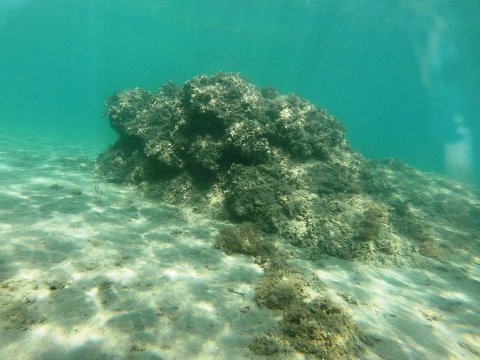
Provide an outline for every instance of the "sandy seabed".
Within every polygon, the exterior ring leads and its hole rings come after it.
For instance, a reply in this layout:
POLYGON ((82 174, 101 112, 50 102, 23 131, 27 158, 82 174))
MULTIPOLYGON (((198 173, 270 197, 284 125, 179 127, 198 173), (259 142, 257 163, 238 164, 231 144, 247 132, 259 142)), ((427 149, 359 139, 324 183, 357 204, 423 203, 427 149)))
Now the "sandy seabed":
MULTIPOLYGON (((269 357, 255 355, 248 347, 254 334, 278 330, 281 313, 257 306, 254 300, 255 285, 263 271, 250 257, 241 255, 229 256, 214 248, 216 233, 226 225, 187 208, 176 207, 147 199, 134 189, 103 182, 94 170, 95 158, 103 149, 99 146, 0 137, 0 359, 260 359, 269 357)), ((368 340, 363 359, 480 359, 480 254, 472 254, 472 261, 455 266, 420 268, 381 267, 324 256, 314 261, 297 257, 291 261, 305 276, 321 281, 333 299, 347 308, 368 340)), ((280 359, 303 359, 308 357, 295 351, 270 357, 280 359)))

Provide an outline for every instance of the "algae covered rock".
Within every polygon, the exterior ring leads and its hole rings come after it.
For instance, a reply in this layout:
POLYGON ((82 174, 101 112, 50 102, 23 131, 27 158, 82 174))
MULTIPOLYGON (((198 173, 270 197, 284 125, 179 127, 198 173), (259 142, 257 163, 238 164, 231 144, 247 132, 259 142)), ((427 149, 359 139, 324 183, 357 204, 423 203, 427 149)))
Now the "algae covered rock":
MULTIPOLYGON (((106 103, 106 115, 119 136, 119 140, 98 158, 97 169, 110 181, 133 184, 152 196, 174 204, 189 204, 222 219, 234 222, 249 222, 268 234, 278 234, 294 245, 315 248, 332 255, 348 258, 370 257, 377 251, 383 252, 381 244, 396 241, 386 229, 389 217, 380 200, 362 196, 362 188, 367 171, 363 157, 351 150, 344 136, 344 127, 324 110, 292 94, 282 95, 272 88, 260 89, 236 74, 218 73, 211 76, 201 75, 186 82, 180 87, 171 82, 164 85, 155 93, 137 88, 116 93, 106 103), (384 211, 384 215, 372 216, 362 208, 365 203, 376 205, 384 211)), ((390 246, 401 251, 400 247, 390 246)))
POLYGON ((118 132, 121 141, 130 137, 132 143, 137 141, 137 148, 142 151, 144 156, 155 161, 158 165, 195 172, 205 172, 214 175, 227 171, 232 164, 256 164, 269 162, 273 153, 280 150, 288 154, 306 157, 311 156, 321 158, 328 157, 334 146, 344 145, 343 128, 335 119, 307 102, 292 95, 284 96, 277 94, 265 97, 261 91, 238 75, 219 73, 210 77, 202 75, 188 81, 180 88, 171 83, 166 84, 155 94, 138 88, 114 94, 106 103, 107 115, 113 128, 118 132))

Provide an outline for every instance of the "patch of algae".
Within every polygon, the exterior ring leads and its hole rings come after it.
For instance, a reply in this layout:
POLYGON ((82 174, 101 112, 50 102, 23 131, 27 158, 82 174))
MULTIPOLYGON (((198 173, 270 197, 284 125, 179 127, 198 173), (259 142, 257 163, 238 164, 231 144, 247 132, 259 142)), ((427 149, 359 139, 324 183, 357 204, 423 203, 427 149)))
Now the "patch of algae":
POLYGON ((320 359, 354 359, 364 352, 364 347, 360 339, 361 335, 359 330, 354 321, 344 308, 336 304, 327 297, 319 296, 309 300, 304 294, 310 285, 303 278, 292 269, 288 267, 274 270, 267 270, 264 276, 256 286, 256 302, 261 306, 265 306, 274 310, 281 310, 283 315, 281 322, 281 333, 258 334, 249 348, 257 354, 271 354, 295 350, 305 354, 311 354, 320 359))
POLYGON ((239 225, 222 228, 219 232, 216 242, 216 247, 228 254, 236 253, 255 256, 268 256, 274 253, 276 249, 273 243, 265 238, 265 236, 261 230, 252 223, 246 222, 239 225))
POLYGON ((239 225, 222 229, 217 236, 217 247, 230 254, 235 253, 250 255, 261 255, 263 261, 260 263, 264 270, 264 275, 255 286, 255 300, 258 305, 282 312, 281 329, 280 333, 270 332, 257 334, 249 347, 256 355, 268 355, 296 351, 314 356, 321 359, 353 359, 363 352, 363 347, 359 330, 351 317, 344 308, 336 304, 326 296, 318 295, 311 299, 305 294, 312 293, 310 285, 295 268, 288 264, 288 257, 264 237, 259 229, 253 223, 244 223, 239 225))
POLYGON ((295 348, 303 353, 314 354, 323 359, 345 359, 357 357, 362 351, 358 328, 352 319, 343 308, 328 299, 317 298, 309 302, 294 302, 285 312, 283 322, 283 330, 284 334, 295 348))

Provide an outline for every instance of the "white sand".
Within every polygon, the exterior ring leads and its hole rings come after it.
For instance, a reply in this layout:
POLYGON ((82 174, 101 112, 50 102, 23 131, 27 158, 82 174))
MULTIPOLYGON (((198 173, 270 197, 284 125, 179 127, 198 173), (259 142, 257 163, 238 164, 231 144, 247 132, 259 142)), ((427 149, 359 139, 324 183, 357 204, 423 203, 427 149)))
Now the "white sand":
MULTIPOLYGON (((95 156, 103 149, 96 147, 69 146, 0 139, 0 359, 261 359, 247 348, 255 332, 279 331, 280 313, 257 307, 253 300, 255 283, 263 273, 247 256, 228 256, 213 248, 216 232, 225 225, 197 214, 146 199, 132 189, 104 183, 92 171, 95 156)), ((325 257, 315 262, 297 259, 291 260, 304 274, 322 280, 335 300, 349 307, 356 321, 371 341, 364 359, 480 359, 480 260, 452 267, 425 270, 415 269, 382 268, 325 257)), ((301 354, 290 353, 281 357, 287 359, 303 359, 301 354)))

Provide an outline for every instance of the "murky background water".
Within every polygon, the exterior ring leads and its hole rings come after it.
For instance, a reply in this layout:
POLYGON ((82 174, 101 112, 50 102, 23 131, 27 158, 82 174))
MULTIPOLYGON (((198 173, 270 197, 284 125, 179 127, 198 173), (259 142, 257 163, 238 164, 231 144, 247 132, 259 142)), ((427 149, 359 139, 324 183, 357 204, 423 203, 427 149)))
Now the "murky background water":
POLYGON ((221 71, 238 72, 258 86, 274 86, 285 92, 293 92, 319 106, 325 107, 347 126, 349 140, 357 150, 370 158, 396 157, 424 170, 433 170, 464 181, 480 178, 480 65, 480 3, 475 1, 455 2, 441 0, 424 2, 365 0, 350 2, 327 0, 223 0, 142 1, 108 0, 99 1, 87 0, 4 0, 0 4, 0 130, 12 136, 25 131, 41 136, 109 143, 115 135, 102 115, 104 99, 117 90, 138 86, 154 90, 169 79, 180 83, 198 74, 221 71))

